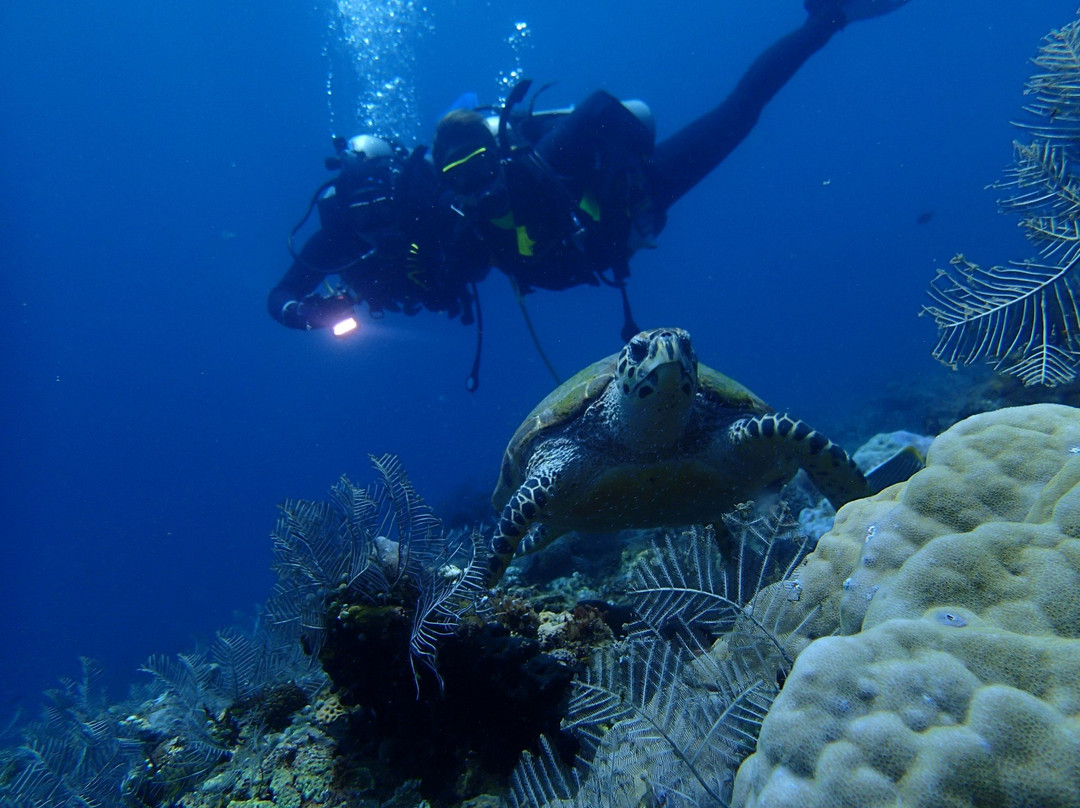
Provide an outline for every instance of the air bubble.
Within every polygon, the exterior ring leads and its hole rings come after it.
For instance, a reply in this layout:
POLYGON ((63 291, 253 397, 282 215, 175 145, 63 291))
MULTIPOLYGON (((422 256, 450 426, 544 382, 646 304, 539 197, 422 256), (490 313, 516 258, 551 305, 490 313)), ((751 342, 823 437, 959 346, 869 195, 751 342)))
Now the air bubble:
POLYGON ((531 48, 531 30, 526 21, 517 21, 514 25, 514 30, 505 40, 511 51, 514 66, 500 71, 497 82, 500 96, 500 102, 504 102, 512 89, 521 79, 524 74, 524 57, 531 48))
POLYGON ((327 80, 331 130, 335 132, 340 125, 350 135, 359 127, 373 134, 408 143, 420 139, 421 125, 415 93, 416 53, 420 39, 434 29, 429 9, 412 0, 338 0, 336 6, 338 14, 328 25, 328 46, 325 50, 329 64, 327 80), (336 108, 335 96, 341 101, 337 106, 350 105, 352 109, 336 108))

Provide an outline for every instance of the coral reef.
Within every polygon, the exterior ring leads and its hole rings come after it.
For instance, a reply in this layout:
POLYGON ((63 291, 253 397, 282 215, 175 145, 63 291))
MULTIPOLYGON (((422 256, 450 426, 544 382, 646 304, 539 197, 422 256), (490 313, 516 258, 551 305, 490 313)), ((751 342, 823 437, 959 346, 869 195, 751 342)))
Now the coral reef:
MULTIPOLYGON (((928 467, 904 484, 846 506, 809 557, 810 542, 785 509, 741 504, 716 527, 621 535, 609 543, 604 564, 550 582, 486 592, 478 584, 483 552, 474 533, 445 532, 392 456, 375 459, 376 480, 363 489, 342 478, 326 502, 287 501, 273 535, 278 584, 254 632, 225 631, 200 650, 146 662, 151 679, 124 707, 109 706, 88 663, 84 679, 55 690, 47 717, 15 750, 0 750, 0 806, 183 806, 189 808, 491 806, 503 798, 518 808, 644 806, 918 804, 911 791, 959 805, 1014 805, 1037 778, 1040 804, 1052 805, 1076 780, 1080 601, 1080 493, 1080 414, 1068 407, 1042 405, 979 416, 953 428, 931 446, 928 467), (734 554, 722 555, 716 532, 722 529, 734 554), (984 777, 982 791, 963 784, 984 777)), ((899 434, 873 441, 863 452, 868 463, 918 436, 899 434)))
POLYGON ((485 547, 478 534, 472 532, 444 533, 441 522, 414 489, 396 456, 370 457, 379 477, 367 489, 353 485, 345 476, 331 489, 329 502, 286 501, 273 535, 277 584, 266 610, 271 621, 298 631, 307 651, 317 657, 329 623, 347 612, 353 622, 406 619, 409 625, 407 644, 414 677, 419 688, 419 665, 439 679, 436 657, 438 639, 451 634, 482 590, 485 547))
POLYGON ((799 626, 800 635, 787 638, 786 649, 797 661, 762 726, 757 750, 738 771, 734 805, 781 806, 1076 806, 1080 790, 1080 411, 1069 406, 1038 404, 972 416, 934 441, 925 468, 905 483, 842 508, 833 527, 794 575, 802 594, 779 631, 799 626))
POLYGON ((536 743, 541 733, 557 733, 572 669, 540 651, 539 641, 512 635, 497 625, 475 626, 440 642, 439 663, 444 687, 422 687, 418 695, 408 661, 408 624, 403 620, 374 618, 359 625, 347 618, 331 628, 320 658, 343 704, 350 708, 341 731, 343 741, 339 748, 343 766, 368 769, 374 778, 370 794, 384 800, 400 782, 414 779, 425 798, 437 805, 454 804, 500 787, 516 764, 520 751, 536 743))
POLYGON ((134 757, 132 740, 112 712, 100 682, 103 672, 94 661, 82 658, 82 678, 62 680, 60 687, 46 692, 48 701, 41 720, 23 728, 21 745, 0 750, 0 804, 7 808, 58 808, 62 806, 109 804, 119 796, 137 793, 140 783, 129 776, 134 757))
POLYGON ((537 749, 526 752, 512 779, 511 804, 517 808, 549 806, 665 805, 669 806, 726 805, 737 765, 752 751, 759 726, 791 667, 776 629, 800 594, 783 583, 801 558, 806 544, 791 533, 795 525, 783 509, 760 515, 747 503, 728 516, 725 526, 740 551, 734 559, 723 559, 712 529, 691 529, 677 536, 665 534, 634 563, 628 595, 638 618, 624 641, 596 648, 588 668, 574 682, 559 740, 573 740, 578 749, 570 769, 566 753, 552 740, 543 740, 537 749))
POLYGON ((302 654, 295 636, 280 635, 261 623, 251 633, 223 630, 206 648, 171 657, 153 656, 142 669, 153 677, 149 683, 135 687, 128 703, 112 704, 100 684, 102 670, 90 660, 83 660, 83 678, 63 681, 60 688, 50 691, 43 719, 23 728, 21 745, 0 751, 0 805, 8 807, 61 808, 68 806, 134 806, 169 805, 204 782, 226 761, 244 760, 261 747, 266 734, 282 730, 326 681, 324 673, 302 654))
MULTIPOLYGON (((394 693, 403 702, 415 701, 421 675, 441 682, 436 663, 437 643, 453 636, 479 591, 477 565, 484 555, 471 534, 448 534, 413 489, 396 458, 372 458, 379 478, 365 490, 340 480, 329 503, 287 502, 274 534, 278 586, 252 632, 222 631, 206 648, 174 656, 154 655, 143 668, 152 681, 134 690, 127 705, 111 705, 99 685, 100 672, 87 660, 82 681, 67 681, 50 693, 44 719, 23 729, 21 745, 0 751, 0 805, 21 807, 190 805, 215 806, 273 801, 277 805, 318 806, 334 804, 373 790, 374 775, 335 769, 343 757, 333 732, 354 719, 350 704, 343 705, 336 694, 325 695, 315 710, 309 703, 328 680, 317 654, 332 626, 393 639, 383 654, 364 655, 359 669, 377 672, 374 660, 400 662, 389 679, 408 682, 408 692, 394 693)), ((377 798, 364 797, 373 807, 394 796, 401 782, 377 798)))
POLYGON ((287 501, 273 536, 279 581, 269 611, 278 623, 299 627, 305 643, 330 678, 339 711, 321 706, 343 722, 338 764, 347 769, 368 771, 368 798, 387 799, 403 781, 415 781, 421 794, 440 805, 479 795, 490 782, 506 778, 521 751, 545 732, 557 729, 560 702, 572 675, 570 669, 541 653, 537 640, 515 635, 476 612, 485 551, 477 533, 444 533, 441 523, 412 487, 396 457, 371 458, 378 476, 373 485, 361 489, 344 478, 332 489, 330 502, 287 501))
POLYGON ((335 773, 336 743, 327 733, 302 721, 279 732, 247 738, 238 755, 179 799, 180 808, 257 808, 264 805, 279 808, 319 808, 344 804, 335 773))

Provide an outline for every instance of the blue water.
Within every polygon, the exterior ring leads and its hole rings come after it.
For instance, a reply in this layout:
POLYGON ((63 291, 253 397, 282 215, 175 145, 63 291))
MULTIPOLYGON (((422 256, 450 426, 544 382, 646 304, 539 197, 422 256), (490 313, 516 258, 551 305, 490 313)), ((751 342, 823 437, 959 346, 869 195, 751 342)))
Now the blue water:
MULTIPOLYGON (((504 279, 493 272, 481 289, 487 337, 479 392, 465 392, 475 332, 439 315, 388 316, 348 341, 288 331, 266 316, 264 297, 288 264, 284 238, 321 182, 331 134, 358 132, 356 52, 343 42, 331 2, 8 3, 0 13, 0 144, 4 233, 0 320, 4 330, 3 528, 0 599, 0 716, 78 669, 79 654, 102 662, 119 688, 152 653, 177 653, 255 609, 271 591, 269 534, 283 498, 321 498, 339 475, 369 479, 368 453, 400 454, 421 495, 446 507, 493 484, 503 447, 521 418, 551 386, 504 279)), ((814 58, 769 106, 751 137, 705 182, 674 207, 657 250, 634 258, 631 295, 641 326, 679 325, 692 331, 701 359, 827 432, 841 434, 891 382, 918 388, 946 373, 931 358, 934 324, 917 315, 933 272, 958 251, 988 264, 1031 255, 1012 219, 998 215, 990 184, 1009 163, 1030 62, 1043 34, 1074 19, 1076 0, 916 0, 893 16, 848 27, 814 58)), ((390 103, 415 111, 402 128, 429 134, 439 113, 464 91, 494 103, 500 77, 518 64, 537 82, 558 81, 544 102, 569 105, 597 87, 650 103, 662 138, 717 102, 761 49, 803 19, 798 1, 655 4, 613 2, 434 0, 393 47, 412 56, 390 103), (509 47, 518 20, 528 24, 528 47, 509 47)), ((617 349, 621 311, 612 289, 581 288, 531 296, 529 307, 549 356, 563 375, 617 349)), ((906 414, 881 411, 868 418, 881 430, 915 426, 906 414)))

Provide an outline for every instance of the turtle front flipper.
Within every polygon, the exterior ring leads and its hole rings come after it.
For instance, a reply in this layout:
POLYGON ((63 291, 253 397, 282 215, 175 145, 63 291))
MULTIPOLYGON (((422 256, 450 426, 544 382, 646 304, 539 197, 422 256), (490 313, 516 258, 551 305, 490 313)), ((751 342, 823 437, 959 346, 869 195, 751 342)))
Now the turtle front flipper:
POLYGON ((763 443, 772 444, 780 456, 788 457, 806 471, 814 484, 836 510, 848 502, 871 495, 876 492, 848 453, 841 447, 802 421, 783 414, 770 413, 741 419, 730 426, 730 435, 735 446, 755 446, 755 452, 760 452, 763 443))
MULTIPOLYGON (((522 541, 534 525, 536 530, 542 531, 543 526, 536 524, 555 494, 555 479, 548 475, 538 475, 526 479, 510 498, 502 510, 492 538, 487 585, 492 587, 501 579, 522 541)), ((530 549, 537 549, 555 537, 537 535, 530 549)))

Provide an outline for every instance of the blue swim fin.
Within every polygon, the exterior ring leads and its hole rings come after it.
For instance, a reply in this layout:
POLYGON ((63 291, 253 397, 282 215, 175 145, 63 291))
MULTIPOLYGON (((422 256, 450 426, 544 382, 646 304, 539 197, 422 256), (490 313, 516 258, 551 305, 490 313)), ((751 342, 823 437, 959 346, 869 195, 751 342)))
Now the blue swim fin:
POLYGON ((447 114, 453 110, 458 109, 464 109, 468 110, 475 109, 479 106, 479 101, 478 94, 473 91, 467 91, 458 97, 453 103, 443 110, 439 117, 440 120, 447 114))

